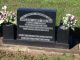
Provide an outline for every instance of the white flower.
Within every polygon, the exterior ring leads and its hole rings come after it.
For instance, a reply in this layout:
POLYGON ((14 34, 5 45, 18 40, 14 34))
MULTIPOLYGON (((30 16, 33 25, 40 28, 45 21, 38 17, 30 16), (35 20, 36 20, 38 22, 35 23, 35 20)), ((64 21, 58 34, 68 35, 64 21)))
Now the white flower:
POLYGON ((63 24, 60 28, 64 30, 68 29, 69 28, 73 29, 74 31, 74 27, 77 21, 74 15, 68 14, 67 13, 65 17, 63 17, 62 22, 63 20, 63 24))
POLYGON ((1 8, 6 11, 7 7, 6 5, 1 8))
POLYGON ((72 24, 75 25, 75 24, 76 23, 72 24))
POLYGON ((65 23, 63 24, 67 24, 67 20, 62 21, 65 23))
POLYGON ((72 24, 74 22, 71 21, 70 23, 72 24))
POLYGON ((63 20, 63 24, 67 24, 68 20, 68 17, 64 17, 63 20))
POLYGON ((70 29, 75 30, 73 27, 70 29))
POLYGON ((71 14, 66 14, 67 17, 71 16, 71 14))
POLYGON ((5 20, 0 20, 0 24, 2 24, 4 21, 5 20))
POLYGON ((77 21, 76 19, 75 21, 77 21))
POLYGON ((63 17, 63 21, 65 18, 66 17, 63 17))
POLYGON ((69 27, 69 24, 66 25, 69 27))

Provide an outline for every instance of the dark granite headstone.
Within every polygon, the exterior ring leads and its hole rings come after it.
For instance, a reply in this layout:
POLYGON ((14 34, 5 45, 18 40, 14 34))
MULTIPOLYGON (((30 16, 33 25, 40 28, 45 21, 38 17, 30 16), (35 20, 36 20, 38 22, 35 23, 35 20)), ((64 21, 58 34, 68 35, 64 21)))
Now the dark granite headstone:
POLYGON ((23 8, 19 8, 17 11, 17 26, 18 24, 17 33, 17 39, 20 40, 36 41, 49 42, 55 42, 55 29, 56 15, 56 10, 52 9, 54 10, 50 9, 51 10, 47 9, 35 9, 23 8))

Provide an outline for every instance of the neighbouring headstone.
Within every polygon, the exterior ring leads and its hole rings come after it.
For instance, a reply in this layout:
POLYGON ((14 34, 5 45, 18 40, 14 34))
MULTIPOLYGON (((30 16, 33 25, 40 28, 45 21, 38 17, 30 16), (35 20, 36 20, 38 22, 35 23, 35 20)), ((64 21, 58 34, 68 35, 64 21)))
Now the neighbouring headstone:
POLYGON ((35 41, 50 42, 55 42, 55 30, 56 16, 56 10, 52 9, 38 9, 24 8, 19 8, 17 11, 17 26, 18 24, 17 33, 17 39, 20 40, 35 41))

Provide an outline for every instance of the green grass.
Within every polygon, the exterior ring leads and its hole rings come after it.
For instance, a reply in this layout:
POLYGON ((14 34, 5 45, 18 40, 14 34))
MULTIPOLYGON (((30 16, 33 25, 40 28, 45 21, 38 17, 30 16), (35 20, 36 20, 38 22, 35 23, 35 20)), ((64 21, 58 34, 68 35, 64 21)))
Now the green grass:
POLYGON ((69 13, 75 15, 78 21, 76 25, 76 27, 80 27, 80 0, 0 0, 0 7, 4 5, 5 4, 6 6, 7 4, 9 8, 8 9, 8 10, 12 10, 16 11, 17 8, 25 7, 30 8, 52 8, 50 9, 56 8, 57 10, 57 16, 56 21, 56 25, 59 25, 59 23, 62 17, 67 13, 69 13))
POLYGON ((71 55, 67 55, 69 56, 65 55, 60 56, 58 55, 52 55, 50 56, 43 54, 35 56, 33 56, 27 53, 27 54, 22 53, 24 52, 19 51, 15 52, 3 51, 0 50, 0 60, 74 60, 74 57, 71 55))

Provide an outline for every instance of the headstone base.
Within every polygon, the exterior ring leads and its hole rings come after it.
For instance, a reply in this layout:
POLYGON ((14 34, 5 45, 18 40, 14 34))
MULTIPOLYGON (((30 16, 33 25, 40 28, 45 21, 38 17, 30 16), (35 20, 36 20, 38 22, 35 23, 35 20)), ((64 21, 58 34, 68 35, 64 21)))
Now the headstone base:
POLYGON ((69 49, 70 49, 70 45, 68 44, 63 43, 59 43, 57 42, 55 47, 58 48, 69 49))
POLYGON ((56 42, 58 43, 52 42, 43 42, 39 41, 41 42, 37 41, 33 41, 25 40, 27 41, 23 40, 3 40, 3 43, 7 44, 11 44, 22 45, 33 46, 42 47, 55 48, 70 49, 70 45, 68 44, 60 43, 56 42))

